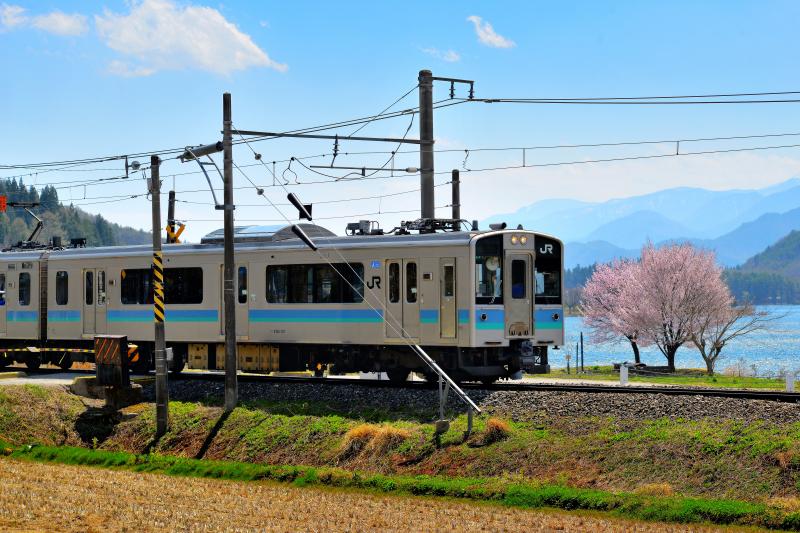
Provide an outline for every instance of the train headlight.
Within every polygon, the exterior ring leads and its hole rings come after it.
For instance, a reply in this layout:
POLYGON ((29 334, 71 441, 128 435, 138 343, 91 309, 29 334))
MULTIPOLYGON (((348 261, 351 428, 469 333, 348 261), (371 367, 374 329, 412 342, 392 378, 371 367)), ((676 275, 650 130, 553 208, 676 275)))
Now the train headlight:
POLYGON ((511 244, 513 245, 517 245, 519 242, 519 237, 516 235, 512 235, 511 240, 511 244))
POLYGON ((520 242, 523 246, 524 245, 527 243, 528 239, 528 237, 526 236, 521 236, 520 238, 520 242))

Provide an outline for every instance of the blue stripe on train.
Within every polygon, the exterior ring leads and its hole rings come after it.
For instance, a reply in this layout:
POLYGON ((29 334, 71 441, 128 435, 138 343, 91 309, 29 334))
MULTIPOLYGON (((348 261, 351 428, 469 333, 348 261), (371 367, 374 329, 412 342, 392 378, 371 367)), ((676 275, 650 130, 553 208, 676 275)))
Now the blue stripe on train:
POLYGON ((8 322, 36 322, 38 319, 38 311, 6 311, 6 318, 8 322))
POLYGON ((56 322, 58 323, 81 322, 81 312, 78 310, 48 310, 47 314, 48 322, 52 323, 56 322))
POLYGON ((504 310, 500 309, 477 309, 475 312, 475 319, 476 329, 483 330, 503 330, 505 326, 504 310), (483 317, 485 314, 485 320, 483 317))
MULTIPOLYGON (((213 323, 218 322, 218 314, 217 310, 182 310, 166 309, 165 318, 165 322, 194 322, 213 323)), ((147 310, 107 310, 107 320, 110 322, 150 322, 154 321, 154 312, 151 308, 147 310)))
POLYGON ((249 318, 251 322, 277 322, 300 323, 377 323, 383 321, 383 314, 381 310, 363 309, 258 309, 249 311, 249 318))
POLYGON ((560 308, 556 309, 538 309, 534 311, 535 330, 559 329, 563 329, 563 309, 560 308))
POLYGON ((438 323, 439 319, 439 311, 436 309, 420 309, 419 313, 419 317, 420 323, 428 324, 433 323, 438 323))

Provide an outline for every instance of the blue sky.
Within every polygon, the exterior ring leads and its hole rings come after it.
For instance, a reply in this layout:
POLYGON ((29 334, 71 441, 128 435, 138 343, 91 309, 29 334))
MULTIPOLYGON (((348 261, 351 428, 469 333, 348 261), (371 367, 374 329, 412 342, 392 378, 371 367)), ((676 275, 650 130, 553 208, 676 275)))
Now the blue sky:
MULTIPOLYGON (((569 97, 657 95, 800 90, 796 28, 800 7, 797 2, 244 2, 209 3, 156 0, 129 2, 32 2, 12 0, 0 4, 0 108, 3 118, 0 139, 0 165, 140 152, 210 142, 220 137, 222 91, 232 92, 234 124, 241 129, 286 130, 374 114, 414 86, 419 69, 429 68, 437 75, 474 79, 478 97, 569 97)), ((727 136, 800 131, 800 104, 737 106, 528 106, 473 103, 435 112, 436 147, 457 149, 727 136)), ((712 188, 754 188, 780 182, 800 173, 800 153, 795 149, 478 173, 464 176, 462 216, 478 219, 552 197, 602 200, 684 185, 712 188)), ((145 197, 105 204, 91 203, 100 196, 142 193, 142 181, 59 190, 62 198, 123 224, 145 227, 150 206, 145 197)), ((305 202, 401 193, 418 187, 417 177, 295 187, 305 202)), ((329 218, 418 208, 418 192, 383 198, 314 206, 326 226, 341 232, 347 220, 329 218)), ((179 205, 179 216, 190 221, 187 235, 193 239, 220 225, 208 192, 179 192, 188 203, 179 205)), ((672 145, 620 150, 578 149, 528 153, 528 162, 550 162, 670 152, 672 145)), ((519 164, 519 152, 471 153, 465 165, 463 151, 437 155, 436 170, 519 164)), ((257 145, 267 161, 332 151, 329 142, 280 140, 257 145)), ((237 218, 248 224, 281 218, 251 191, 237 191, 237 218)), ((55 172, 24 177, 27 184, 119 175, 121 167, 106 163, 75 172, 55 172)), ((373 123, 360 133, 381 136, 402 136, 409 118, 373 123)), ((777 140, 704 143, 686 149, 696 150, 793 143, 797 137, 777 140)), ((175 176, 177 191, 203 189, 202 175, 175 176)), ((197 169, 171 160, 162 166, 166 189, 173 185, 170 175, 197 169)), ((339 164, 381 165, 387 155, 341 157, 339 164)), ((393 146, 349 142, 341 148, 348 151, 391 150, 393 146)), ((367 215, 390 227, 416 213, 367 215)), ((247 167, 246 172, 258 183, 271 183, 265 168, 247 167)), ((238 163, 252 164, 252 153, 239 147, 234 154, 238 163)), ((414 154, 397 157, 398 168, 419 164, 414 154)), ((321 178, 296 167, 299 181, 321 178)), ((284 201, 281 189, 267 188, 271 200, 284 201)), ((449 204, 445 187, 439 187, 437 205, 449 204)), ((435 98, 447 98, 447 85, 436 86, 435 98)), ((415 92, 397 107, 415 105, 415 92)), ((24 171, 0 171, 9 177, 24 171)))

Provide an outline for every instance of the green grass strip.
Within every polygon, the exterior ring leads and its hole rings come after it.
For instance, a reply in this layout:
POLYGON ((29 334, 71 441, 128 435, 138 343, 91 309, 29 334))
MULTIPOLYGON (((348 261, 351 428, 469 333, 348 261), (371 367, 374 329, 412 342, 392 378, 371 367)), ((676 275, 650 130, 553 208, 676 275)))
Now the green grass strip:
POLYGON ((650 521, 755 526, 779 529, 800 530, 800 513, 789 513, 763 504, 732 500, 689 498, 674 496, 654 496, 567 487, 562 485, 517 483, 494 478, 467 478, 365 474, 337 468, 256 464, 224 461, 200 460, 155 454, 142 455, 72 447, 26 446, 16 447, 0 443, 0 451, 13 458, 43 462, 122 469, 137 472, 159 473, 168 475, 246 481, 265 480, 288 483, 298 486, 326 486, 362 489, 386 493, 449 497, 494 502, 518 508, 532 509, 545 507, 567 510, 587 510, 607 512, 619 516, 650 521))

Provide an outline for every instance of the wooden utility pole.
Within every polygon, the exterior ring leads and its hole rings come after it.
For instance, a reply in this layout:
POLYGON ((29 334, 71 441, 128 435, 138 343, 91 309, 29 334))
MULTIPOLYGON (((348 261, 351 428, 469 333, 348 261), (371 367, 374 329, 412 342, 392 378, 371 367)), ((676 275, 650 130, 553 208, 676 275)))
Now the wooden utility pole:
POLYGON ((153 260, 152 265, 154 312, 155 363, 156 377, 156 438, 166 434, 168 422, 168 398, 167 365, 165 347, 165 335, 164 274, 161 238, 160 188, 160 157, 153 155, 151 159, 151 171, 150 190, 152 205, 153 260))
POLYGON ((237 367, 237 356, 234 289, 234 236, 233 167, 231 93, 223 93, 223 145, 224 165, 223 170, 224 192, 223 208, 224 212, 224 265, 223 269, 224 285, 225 349, 225 411, 230 412, 235 408, 238 400, 237 367))

